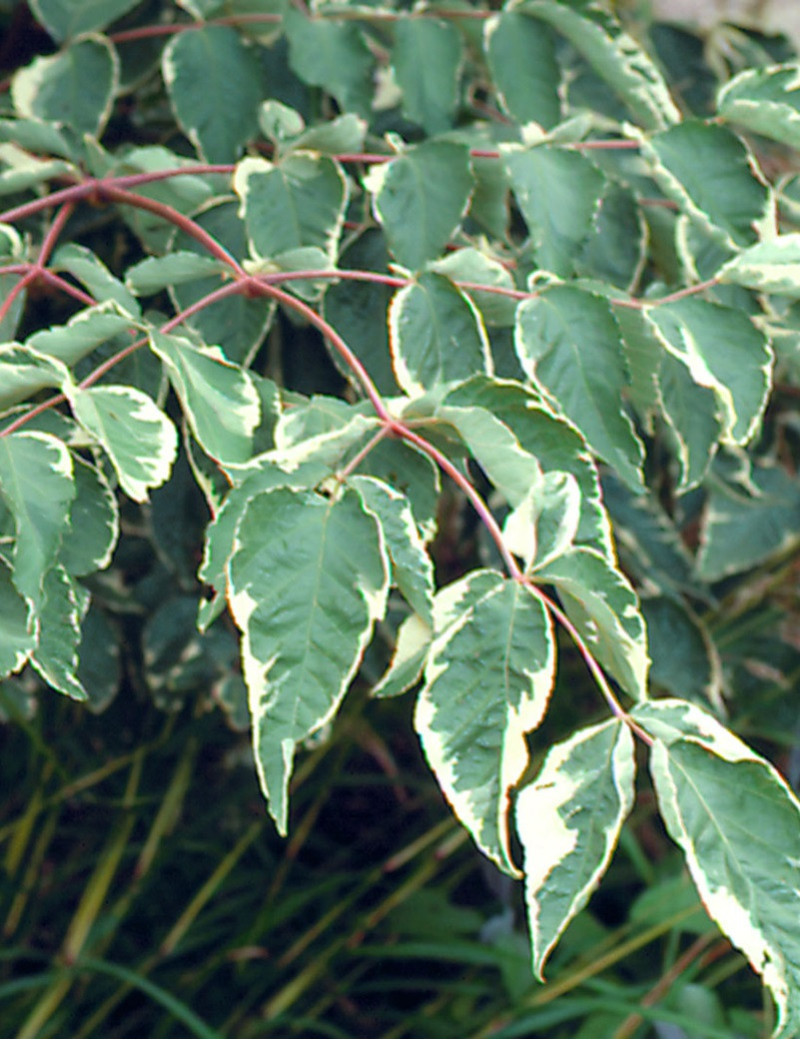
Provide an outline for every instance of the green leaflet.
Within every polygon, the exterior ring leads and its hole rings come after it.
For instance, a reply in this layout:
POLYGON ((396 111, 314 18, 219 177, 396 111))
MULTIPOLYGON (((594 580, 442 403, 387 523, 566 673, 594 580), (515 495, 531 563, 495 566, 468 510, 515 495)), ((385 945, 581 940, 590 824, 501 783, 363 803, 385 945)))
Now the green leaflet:
POLYGON ((582 277, 603 279, 612 285, 630 292, 638 281, 647 258, 649 239, 646 223, 637 200, 632 191, 610 181, 606 186, 594 215, 589 233, 584 242, 575 264, 577 274, 582 277))
POLYGON ((396 696, 405 692, 420 680, 433 634, 429 625, 416 614, 410 614, 399 626, 396 637, 395 646, 390 665, 372 691, 373 697, 386 698, 396 696))
POLYGON ((753 158, 741 140, 725 127, 696 120, 687 120, 647 139, 641 138, 642 153, 652 164, 651 173, 665 194, 723 245, 733 248, 750 247, 759 236, 769 237, 775 233, 774 196, 757 171, 753 158))
POLYGON ((72 457, 75 496, 70 507, 68 525, 64 532, 59 556, 59 560, 72 577, 81 577, 106 568, 110 562, 119 535, 119 512, 116 499, 101 470, 74 453, 72 457))
POLYGON ((679 491, 683 492, 702 482, 717 451, 723 427, 718 400, 713 390, 696 384, 685 364, 670 353, 665 353, 660 360, 658 376, 660 401, 664 417, 673 435, 680 469, 679 491))
POLYGON ((384 615, 388 585, 388 564, 379 525, 354 492, 346 491, 339 500, 328 500, 315 494, 280 488, 260 494, 249 501, 237 529, 234 552, 229 565, 230 607, 242 634, 242 662, 249 693, 255 755, 260 781, 280 833, 286 833, 288 819, 288 787, 296 746, 333 717, 359 664, 375 621, 384 615))
POLYGON ((537 266, 566 278, 573 273, 578 252, 588 236, 605 186, 605 176, 590 160, 580 153, 549 144, 541 144, 524 151, 505 149, 504 158, 511 185, 529 229, 533 254, 537 266))
POLYGON ((486 332, 481 316, 469 298, 446 277, 433 273, 423 273, 416 280, 398 291, 391 303, 388 316, 390 349, 397 383, 411 396, 433 388, 438 384, 465 379, 477 372, 491 373, 491 360, 486 332))
POLYGON ((763 464, 753 468, 749 493, 732 485, 715 481, 710 490, 701 531, 701 546, 697 564, 700 576, 707 581, 716 581, 728 575, 746 570, 787 551, 800 542, 800 482, 780 467, 763 464))
POLYGON ((504 107, 515 120, 522 124, 534 122, 549 130, 561 119, 561 101, 558 92, 562 75, 556 60, 554 41, 550 30, 535 19, 515 11, 504 11, 486 20, 484 31, 484 47, 494 83, 499 92, 504 107))
POLYGON ((7 564, 4 558, 0 556, 0 677, 4 678, 11 673, 20 671, 36 644, 36 621, 31 603, 25 600, 14 585, 12 568, 7 564))
POLYGON ((122 312, 114 301, 108 301, 93 307, 89 307, 75 314, 66 324, 39 331, 29 338, 27 345, 36 351, 70 367, 109 340, 131 328, 133 317, 122 312))
POLYGON ((129 268, 126 274, 126 285, 133 292, 140 296, 152 295, 170 286, 219 276, 221 281, 223 275, 231 269, 216 258, 183 250, 176 250, 163 257, 148 257, 129 268))
POLYGON ((722 665, 710 634, 704 623, 678 600, 665 597, 651 597, 642 600, 642 611, 648 631, 648 648, 651 656, 650 683, 672 694, 701 705, 721 706, 722 665))
POLYGON ((537 778, 520 791, 516 803, 516 825, 524 850, 525 887, 534 971, 542 982, 545 961, 568 924, 587 903, 609 863, 623 824, 633 805, 635 765, 633 740, 628 726, 615 719, 578 731, 569 739, 552 747, 537 778))
POLYGON ((623 392, 627 382, 620 332, 609 303, 601 297, 570 285, 555 285, 519 306, 515 341, 520 361, 530 379, 550 395, 559 408, 579 428, 595 451, 613 465, 625 482, 636 489, 642 485, 641 467, 643 448, 622 405, 623 392))
POLYGON ((88 592, 72 580, 62 566, 55 566, 45 576, 42 599, 37 609, 40 626, 38 644, 30 659, 32 665, 49 686, 76 700, 87 700, 88 694, 77 675, 79 663, 78 650, 81 639, 81 620, 88 606, 89 596, 88 592))
POLYGON ((203 158, 212 163, 234 162, 247 142, 258 130, 257 113, 262 97, 259 81, 260 71, 257 58, 234 28, 221 25, 204 25, 191 31, 174 35, 165 48, 162 57, 162 73, 177 121, 203 158))
POLYGON ((0 345, 0 361, 3 373, 3 383, 0 389, 0 410, 4 410, 17 403, 22 402, 45 387, 59 388, 71 379, 69 372, 59 361, 38 353, 29 346, 14 343, 0 345))
POLYGON ((261 127, 265 134, 274 140, 279 154, 297 151, 313 152, 333 156, 339 153, 355 153, 364 151, 367 122, 352 112, 306 127, 301 115, 278 101, 270 99, 262 104, 259 117, 261 127))
MULTIPOLYGON (((514 291, 515 287, 510 272, 498 261, 472 247, 465 247, 453 251, 443 258, 428 265, 429 270, 446 276, 456 283, 464 282, 514 291)), ((513 326, 518 302, 513 296, 472 287, 459 285, 460 289, 473 300, 486 325, 513 326)))
POLYGON ((693 560, 673 518, 669 516, 659 502, 649 495, 635 495, 608 472, 602 479, 603 501, 614 523, 617 550, 625 573, 631 574, 638 583, 654 585, 674 598, 676 593, 687 593, 700 600, 706 594, 693 572, 693 560))
MULTIPOLYGON (((185 174, 181 176, 139 185, 136 192, 154 200, 166 203, 184 214, 194 214, 204 203, 208 203, 214 193, 210 184, 199 176, 185 174)), ((119 156, 108 171, 109 175, 119 176, 141 173, 152 173, 191 165, 192 161, 157 144, 140 147, 135 147, 119 156)), ((148 252, 163 253, 174 236, 174 227, 161 216, 138 208, 121 206, 120 215, 142 242, 148 252)), ((203 249, 199 244, 195 244, 197 250, 203 249)))
POLYGON ((67 271, 83 284, 91 295, 100 303, 112 300, 124 311, 136 318, 141 316, 139 305, 125 286, 111 273, 103 262, 87 248, 75 243, 67 243, 56 249, 50 266, 59 271, 67 271))
MULTIPOLYGON (((236 527, 249 501, 259 493, 279 487, 310 490, 335 473, 351 452, 355 452, 375 429, 378 422, 357 414, 345 425, 299 441, 296 445, 278 447, 250 461, 247 465, 237 468, 229 467, 229 474, 236 482, 207 530, 203 559, 198 576, 222 594, 226 588, 225 569, 233 549, 236 527)), ((216 606, 201 606, 199 617, 201 627, 205 628, 224 605, 217 596, 216 606)))
POLYGON ((638 598, 626 579, 610 562, 594 550, 574 547, 537 571, 537 580, 555 585, 567 614, 592 653, 633 699, 644 700, 647 696, 647 677, 649 661, 645 626, 639 609, 638 598))
POLYGON ((742 950, 771 991, 779 1012, 775 1036, 792 1038, 800 1031, 800 954, 795 923, 800 908, 800 803, 776 769, 699 708, 681 701, 667 699, 636 707, 634 717, 656 740, 651 752, 651 769, 661 812, 672 838, 681 846, 706 910, 735 945, 742 950))
POLYGON ((61 41, 87 33, 103 29, 121 16, 137 6, 138 0, 31 0, 31 7, 37 18, 57 41, 61 41))
POLYGON ((288 251, 311 246, 318 247, 331 260, 335 259, 347 198, 347 185, 341 166, 331 158, 302 153, 292 153, 275 165, 263 159, 247 158, 238 164, 234 178, 234 187, 242 202, 240 214, 244 217, 251 253, 258 258, 272 259, 288 251))
POLYGON ((764 292, 783 293, 794 297, 800 295, 800 233, 790 233, 767 239, 741 252, 721 268, 716 277, 723 283, 729 283, 764 292))
POLYGON ((357 25, 351 22, 339 22, 326 18, 311 18, 289 5, 283 17, 283 24, 289 43, 289 59, 292 69, 308 84, 323 87, 336 98, 344 112, 353 111, 365 117, 369 117, 373 88, 372 83, 373 59, 357 25))
POLYGON ((567 38, 625 103, 646 129, 659 129, 679 121, 681 116, 656 65, 629 34, 625 32, 604 6, 591 0, 571 0, 567 3, 556 0, 520 0, 512 7, 545 21, 567 38))
MULTIPOLYGON (((274 315, 275 303, 265 298, 249 298, 245 295, 237 294, 222 299, 196 313, 188 321, 188 325, 197 330, 205 344, 220 347, 229 361, 246 366, 260 345, 274 315)), ((194 217, 196 222, 234 256, 243 258, 248 249, 245 223, 239 216, 236 202, 226 197, 210 204, 194 217)), ((190 282, 172 284, 170 291, 178 310, 188 309, 223 284, 219 274, 211 274, 204 278, 190 282)), ((192 252, 207 259, 203 246, 182 231, 173 236, 171 249, 192 252)))
POLYGON ((552 413, 533 392, 517 383, 475 376, 450 391, 441 402, 443 406, 478 407, 489 413, 512 432, 522 452, 534 457, 545 471, 569 472, 576 478, 581 494, 581 516, 575 540, 597 549, 610 559, 614 559, 608 518, 602 505, 597 470, 583 438, 569 421, 552 413))
POLYGON ((150 335, 150 346, 164 363, 193 434, 208 455, 222 464, 246 462, 252 454, 253 434, 260 421, 260 401, 258 393, 246 371, 226 360, 220 351, 214 348, 199 348, 183 337, 153 331, 150 335))
POLYGON ((444 404, 436 408, 435 416, 453 425, 488 477, 512 507, 518 506, 533 489, 538 490, 542 483, 541 469, 536 459, 522 448, 513 432, 487 409, 476 407, 460 407, 444 404))
POLYGON ((148 396, 140 391, 128 386, 97 386, 87 389, 74 389, 70 391, 70 401, 74 417, 100 445, 109 457, 123 490, 136 501, 142 502, 147 499, 149 490, 163 484, 169 477, 177 449, 177 433, 173 424, 148 396))
POLYGON ((462 58, 461 38, 453 24, 430 17, 421 18, 405 17, 396 22, 395 37, 391 58, 397 81, 403 93, 403 112, 409 119, 420 124, 430 136, 451 128, 456 108, 458 76, 462 58))
POLYGON ((39 601, 46 574, 55 561, 68 519, 70 506, 75 494, 72 459, 64 443, 49 434, 20 431, 0 438, 0 497, 13 516, 16 535, 13 557, 13 581, 20 593, 33 602, 39 601))
POLYGON ((13 76, 11 91, 15 109, 22 116, 56 123, 69 128, 79 135, 88 134, 97 138, 108 120, 119 79, 119 60, 112 44, 104 37, 83 37, 57 54, 38 58, 13 76))
POLYGON ((492 571, 475 571, 440 591, 434 602, 434 635, 425 666, 425 681, 417 702, 415 722, 427 758, 449 802, 480 848, 504 871, 518 876, 509 845, 508 816, 512 789, 519 781, 528 765, 527 734, 538 726, 546 711, 554 677, 555 653, 551 621, 541 601, 531 590, 492 571))
MULTIPOLYGON (((323 310, 325 317, 339 332, 364 365, 380 392, 387 395, 396 394, 398 389, 391 363, 386 315, 394 290, 383 284, 344 279, 328 286, 323 299, 323 310)), ((361 235, 343 251, 338 260, 338 267, 382 272, 386 270, 390 261, 384 237, 380 230, 372 228, 361 235)), ((329 350, 335 365, 352 384, 356 382, 352 372, 344 363, 336 351, 329 350)))
POLYGON ((724 417, 723 438, 739 443, 746 443, 755 433, 765 407, 770 386, 773 354, 766 336, 754 324, 747 315, 738 310, 695 297, 651 309, 648 315, 662 335, 664 344, 685 365, 696 384, 712 389, 718 402, 719 411, 724 417))
POLYGON ((800 67, 796 64, 784 64, 756 69, 745 69, 724 85, 720 91, 717 102, 719 115, 724 119, 762 136, 770 138, 790 147, 800 147, 800 67))
POLYGON ((576 538, 580 522, 581 500, 578 482, 572 474, 551 471, 542 475, 541 481, 534 484, 521 502, 506 518, 503 529, 505 543, 512 552, 523 560, 526 573, 545 566, 571 548, 576 538))
POLYGON ((407 150, 389 162, 372 167, 364 183, 373 196, 373 208, 376 218, 384 228, 390 249, 398 261, 412 271, 418 270, 428 261, 438 257, 458 226, 467 208, 474 183, 470 168, 469 149, 463 145, 448 141, 428 141, 407 150))
POLYGON ((416 614, 427 624, 433 624, 432 611, 434 586, 433 579, 433 565, 415 522, 408 499, 390 486, 372 477, 356 476, 349 479, 349 484, 357 490, 366 509, 375 515, 381 526, 391 561, 393 581, 416 614))

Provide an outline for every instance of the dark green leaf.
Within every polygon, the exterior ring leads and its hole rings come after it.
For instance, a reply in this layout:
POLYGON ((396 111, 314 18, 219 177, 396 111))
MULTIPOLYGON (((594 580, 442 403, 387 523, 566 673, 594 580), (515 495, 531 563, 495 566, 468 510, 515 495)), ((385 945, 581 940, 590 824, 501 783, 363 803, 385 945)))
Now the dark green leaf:
POLYGON ((553 287, 520 305, 517 322, 517 351, 526 374, 553 399, 568 418, 578 426, 594 450, 611 464, 631 487, 641 487, 643 448, 623 407, 623 394, 627 381, 620 332, 609 303, 605 299, 568 284, 553 287))
POLYGON ((357 26, 351 22, 337 22, 330 18, 308 17, 292 6, 284 14, 284 26, 289 42, 291 68, 305 83, 322 87, 335 97, 343 111, 353 111, 364 116, 369 116, 372 91, 373 58, 357 26))
POLYGON ((135 7, 141 0, 32 0, 30 5, 38 20, 56 40, 61 41, 87 33, 103 29, 135 7))
POLYGON ((450 129, 456 108, 458 75, 462 57, 461 39, 453 24, 429 17, 403 17, 396 23, 394 44, 391 57, 397 81, 403 93, 403 112, 409 119, 421 125, 430 136, 450 129))
POLYGON ((252 51, 232 27, 219 25, 202 25, 191 31, 175 34, 164 50, 162 61, 163 76, 177 120, 202 157, 213 163, 224 163, 234 161, 258 128, 258 106, 262 99, 259 64, 252 51))
POLYGON ((726 127, 697 120, 688 120, 641 142, 643 154, 652 162, 652 175, 666 195, 721 243, 733 248, 750 246, 761 236, 769 237, 774 233, 775 215, 772 194, 757 171, 751 155, 743 143, 726 127))
POLYGON ((555 0, 522 0, 517 9, 545 21, 566 37, 626 104, 635 117, 648 130, 658 129, 680 120, 680 114, 657 67, 647 54, 608 12, 605 6, 591 0, 570 0, 566 3, 555 0))
POLYGON ((491 362, 486 332, 478 312, 467 296, 448 279, 438 274, 426 273, 398 292, 392 301, 389 311, 390 348, 397 382, 410 395, 433 388, 438 384, 464 379, 477 372, 491 372, 491 362))
POLYGON ((485 23, 484 44, 493 80, 505 108, 516 121, 522 124, 534 122, 549 130, 561 120, 561 103, 559 92, 561 73, 556 59, 554 41, 550 30, 535 19, 515 11, 505 11, 492 17, 485 23))
POLYGON ((373 206, 376 217, 384 228, 392 252, 399 262, 413 271, 420 269, 428 261, 438 257, 457 228, 466 210, 473 185, 468 150, 465 146, 447 141, 430 141, 409 149, 390 162, 372 167, 364 185, 374 194, 373 206))
POLYGON ((23 116, 52 122, 68 127, 79 134, 98 136, 108 120, 119 77, 119 60, 111 43, 104 37, 91 37, 75 41, 59 54, 36 58, 30 65, 16 73, 12 81, 12 96, 16 111, 23 116))
POLYGON ((505 153, 505 161, 513 190, 529 229, 533 254, 537 266, 565 277, 573 273, 578 253, 588 238, 605 185, 605 178, 599 169, 582 154, 552 145, 542 144, 524 151, 511 149, 505 153))

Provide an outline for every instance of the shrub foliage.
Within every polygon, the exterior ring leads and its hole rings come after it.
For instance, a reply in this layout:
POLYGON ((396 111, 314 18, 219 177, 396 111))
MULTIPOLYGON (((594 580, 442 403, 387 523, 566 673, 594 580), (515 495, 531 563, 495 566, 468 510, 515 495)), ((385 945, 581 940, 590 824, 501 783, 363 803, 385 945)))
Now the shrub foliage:
POLYGON ((234 717, 249 714, 257 776, 278 831, 288 832, 294 761, 310 739, 323 737, 357 676, 383 699, 415 690, 414 723, 430 767, 458 819, 497 868, 524 881, 535 975, 603 877, 633 805, 637 769, 648 768, 665 828, 679 846, 707 911, 763 978, 777 1006, 776 1036, 800 1033, 800 805, 782 774, 731 730, 790 744, 793 714, 779 695, 793 668, 791 578, 800 528, 796 414, 800 280, 797 161, 800 69, 786 41, 730 32, 703 63, 698 39, 674 26, 624 25, 599 1, 512 0, 502 10, 451 0, 419 6, 267 0, 187 0, 171 3, 30 0, 43 51, 8 78, 0 122, 0 281, 0 690, 8 713, 25 713, 37 680, 99 712, 134 670, 163 704, 209 689, 234 717), (578 654, 598 697, 560 707, 569 728, 544 726, 559 662, 578 654), (144 524, 166 563, 159 581, 136 580, 144 524), (115 618, 126 611, 146 616, 137 648, 126 643, 115 618), (207 512, 192 525, 175 518, 199 487, 207 512))

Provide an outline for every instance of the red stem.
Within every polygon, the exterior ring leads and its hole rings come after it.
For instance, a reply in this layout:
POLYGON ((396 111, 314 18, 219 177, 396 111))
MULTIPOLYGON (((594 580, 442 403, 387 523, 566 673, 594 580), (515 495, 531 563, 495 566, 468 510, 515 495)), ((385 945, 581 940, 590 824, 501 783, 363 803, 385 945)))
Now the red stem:
POLYGON ((272 297, 303 316, 321 332, 339 354, 358 379, 381 421, 394 428, 396 422, 389 413, 377 388, 361 362, 334 328, 312 308, 308 304, 275 286, 266 284, 257 278, 248 279, 247 285, 252 285, 259 291, 272 297))
POLYGON ((201 244, 215 257, 230 266, 237 276, 242 279, 247 279, 248 275, 235 258, 208 233, 193 220, 167 204, 119 188, 106 182, 97 181, 97 189, 101 197, 148 211, 172 223, 201 244))

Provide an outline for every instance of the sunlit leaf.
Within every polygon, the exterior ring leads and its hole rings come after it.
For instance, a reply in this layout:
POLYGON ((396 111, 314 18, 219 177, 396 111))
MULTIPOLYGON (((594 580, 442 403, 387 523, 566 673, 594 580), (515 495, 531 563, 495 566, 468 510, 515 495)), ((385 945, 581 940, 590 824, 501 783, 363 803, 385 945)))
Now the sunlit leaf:
POLYGON ((542 982, 544 962, 570 921, 587 903, 609 863, 623 824, 633 805, 635 765, 633 739, 628 727, 616 719, 577 732, 566 741, 552 746, 536 779, 521 790, 516 801, 516 824, 524 850, 525 889, 532 946, 534 971, 542 982))
POLYGON ((177 449, 177 434, 174 426, 168 418, 145 393, 128 386, 97 386, 71 392, 71 404, 75 418, 92 436, 108 455, 123 489, 134 501, 146 501, 150 489, 160 486, 169 476, 177 449))
POLYGON ((439 592, 434 603, 435 633, 425 668, 425 681, 417 702, 415 721, 428 760, 449 802, 480 848, 505 872, 519 875, 510 850, 508 817, 512 790, 528 766, 527 734, 538 726, 545 714, 554 676, 554 645, 550 619, 540 600, 527 588, 492 571, 475 571, 439 592))
POLYGON ((314 494, 279 488, 251 498, 239 524, 229 570, 231 610, 242 633, 242 657, 252 716, 254 749, 261 784, 279 830, 285 834, 288 817, 288 784, 297 745, 333 717, 359 664, 375 621, 383 616, 388 588, 388 564, 379 527, 373 515, 364 511, 358 494, 349 491, 335 501, 314 494))
POLYGON ((777 1037, 791 1038, 800 1030, 800 953, 794 921, 800 909, 800 803, 776 769, 697 706, 670 699, 639 706, 634 713, 636 720, 656 739, 651 752, 651 767, 660 809, 671 836, 681 846, 706 910, 733 942, 742 951, 770 989, 778 1009, 777 1037))

